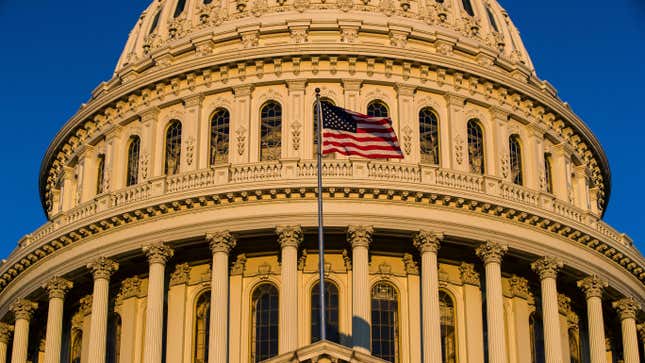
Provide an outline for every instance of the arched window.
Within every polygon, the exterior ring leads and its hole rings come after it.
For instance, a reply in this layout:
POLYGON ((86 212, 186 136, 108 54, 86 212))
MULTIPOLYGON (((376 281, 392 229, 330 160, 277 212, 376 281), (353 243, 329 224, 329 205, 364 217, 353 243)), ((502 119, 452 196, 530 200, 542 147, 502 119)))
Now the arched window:
POLYGON ((104 187, 105 181, 104 177, 105 171, 105 155, 101 154, 99 154, 97 160, 97 173, 96 194, 102 194, 104 191, 104 187))
POLYGON ((369 103, 367 107, 367 115, 371 117, 388 117, 389 113, 387 105, 382 101, 378 100, 374 100, 369 103))
POLYGON ((262 161, 279 160, 281 156, 281 133, 282 109, 280 104, 274 101, 269 101, 261 108, 261 131, 260 160, 262 161))
POLYGON ((569 347, 571 359, 571 363, 582 363, 581 348, 580 349, 579 333, 577 329, 572 327, 572 328, 568 329, 568 333, 569 347))
POLYGON ((127 157, 128 157, 127 166, 126 185, 130 186, 138 184, 139 168, 140 146, 140 136, 131 136, 129 144, 127 157))
POLYGON ((442 359, 443 363, 454 363, 457 361, 456 338, 456 330, 455 305, 453 300, 449 294, 444 291, 440 291, 439 294, 440 309, 441 325, 442 359))
POLYGON ((396 289, 391 284, 384 282, 379 282, 373 287, 371 295, 371 303, 372 355, 393 363, 398 362, 398 352, 399 348, 398 343, 398 295, 396 289))
POLYGON ((463 7, 466 13, 470 16, 474 16, 474 11, 470 0, 462 0, 463 7))
POLYGON ((478 174, 484 174, 485 170, 485 162, 484 145, 483 132, 478 119, 472 119, 467 123, 468 141, 468 151, 470 172, 478 174))
MULTIPOLYGON (((338 343, 340 343, 339 334, 339 295, 337 286, 329 281, 325 281, 325 307, 326 329, 326 334, 327 340, 338 343)), ((311 341, 312 343, 320 340, 320 283, 316 283, 311 292, 311 341)))
POLYGON ((206 5, 211 4, 212 2, 212 0, 203 0, 203 4, 206 5))
POLYGON ((182 126, 181 122, 177 120, 172 120, 166 131, 165 150, 165 154, 164 175, 173 175, 178 173, 180 168, 181 148, 182 130, 182 126))
POLYGON ((70 348, 70 363, 80 363, 81 359, 82 349, 82 344, 83 334, 81 329, 73 328, 72 330, 70 348))
POLYGON ((279 299, 278 290, 273 284, 262 284, 253 291, 252 298, 252 362, 261 362, 278 354, 278 339, 279 299))
POLYGON ((439 165, 439 145, 438 122, 435 112, 431 108, 425 107, 419 113, 419 126, 420 144, 421 162, 430 164, 439 165))
POLYGON ((186 2, 186 0, 178 0, 177 3, 174 14, 174 18, 176 18, 180 16, 183 12, 185 8, 186 2))
POLYGON ((197 298, 195 308, 195 313, 194 334, 195 338, 194 343, 194 363, 208 363, 209 324, 210 320, 210 307, 211 293, 209 291, 203 293, 197 298))
POLYGON ((544 156, 545 168, 545 183, 546 191, 549 193, 553 193, 553 189, 552 170, 552 166, 551 155, 549 154, 545 154, 544 156))
POLYGON ((522 157, 520 141, 518 135, 511 135, 509 138, 509 144, 510 166, 511 179, 515 184, 519 185, 523 185, 522 157))
POLYGON ((492 11, 490 7, 488 6, 486 6, 486 10, 489 20, 490 23, 495 32, 499 32, 499 29, 496 21, 492 11))
MULTIPOLYGON (((317 130, 318 124, 319 113, 318 111, 317 102, 314 102, 313 113, 313 118, 314 122, 313 127, 313 133, 314 137, 313 138, 314 142, 313 157, 315 158, 317 157, 318 137, 318 128, 317 130)), ((334 102, 326 98, 321 99, 321 103, 331 105, 335 105, 334 102)), ((324 158, 333 158, 334 154, 327 154, 322 156, 324 158)))
POLYGON ((162 9, 160 8, 155 15, 155 17, 154 18, 148 34, 152 34, 156 29, 158 26, 162 9))
POLYGON ((220 163, 224 163, 228 162, 229 146, 229 128, 230 116, 229 111, 223 108, 220 108, 215 111, 211 120, 210 156, 210 165, 214 165, 220 163))

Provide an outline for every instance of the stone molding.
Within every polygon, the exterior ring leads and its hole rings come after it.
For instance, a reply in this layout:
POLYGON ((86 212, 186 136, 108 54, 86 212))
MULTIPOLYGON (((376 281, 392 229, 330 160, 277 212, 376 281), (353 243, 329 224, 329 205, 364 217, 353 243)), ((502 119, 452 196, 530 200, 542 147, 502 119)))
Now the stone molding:
POLYGON ((209 244, 211 251, 214 253, 222 252, 228 255, 232 249, 236 246, 237 242, 236 238, 228 231, 215 231, 217 232, 207 233, 205 237, 209 244))
POLYGON ((563 315, 567 315, 571 310, 571 299, 567 296, 559 292, 558 297, 558 307, 559 313, 563 315))
POLYGON ((236 259, 231 268, 230 275, 233 276, 244 275, 244 272, 246 264, 247 259, 246 254, 239 254, 236 258, 236 259))
POLYGON ((290 247, 298 248, 302 242, 304 237, 302 227, 298 225, 293 225, 289 226, 276 226, 276 233, 278 236, 278 242, 282 249, 290 247))
POLYGON ((563 266, 562 260, 558 258, 550 256, 545 256, 531 263, 532 270, 536 272, 539 276, 541 281, 548 278, 556 279, 559 271, 563 266))
POLYGON ((425 230, 421 230, 414 236, 413 241, 413 246, 418 249, 422 253, 432 253, 437 254, 440 247, 441 242, 444 238, 444 235, 440 233, 437 233, 425 230))
POLYGON ((100 257, 87 264, 87 268, 91 270, 95 280, 100 279, 104 279, 109 280, 112 274, 118 270, 119 264, 112 260, 106 257, 100 257))
POLYGON ((369 248, 369 246, 372 242, 372 238, 374 230, 372 226, 350 225, 347 230, 347 237, 349 242, 353 248, 362 247, 369 248))
POLYGON ((78 311, 80 315, 86 316, 90 314, 91 312, 93 301, 93 296, 91 295, 87 295, 80 299, 79 304, 79 309, 78 311))
POLYGON ((174 256, 174 250, 163 242, 159 242, 143 246, 142 250, 147 257, 150 264, 160 264, 165 265, 169 259, 174 256))
POLYGON ((42 286, 48 292, 48 296, 50 300, 56 298, 60 299, 64 299, 65 295, 74 285, 72 281, 69 281, 60 277, 54 277, 42 286))
POLYGON ((481 258, 485 265, 490 263, 494 263, 501 264, 503 257, 508 250, 508 246, 506 245, 496 243, 491 241, 487 241, 479 246, 475 251, 477 256, 481 258))
POLYGON ((188 284, 190 280, 190 275, 192 268, 188 263, 183 263, 175 266, 175 270, 171 273, 170 280, 170 286, 176 286, 184 284, 188 284))
POLYGON ((117 295, 116 299, 119 303, 126 299, 141 296, 143 293, 142 288, 142 280, 137 276, 133 276, 135 277, 128 278, 122 281, 121 285, 121 289, 117 295))
POLYGON ((594 274, 583 279, 577 282, 577 286, 582 290, 585 295, 587 299, 594 297, 602 298, 603 292, 608 285, 607 281, 594 274))
POLYGON ((641 308, 641 306, 635 299, 631 297, 627 297, 619 300, 612 303, 612 307, 616 309, 620 317, 620 321, 627 319, 636 319, 638 312, 641 308))
POLYGON ((20 299, 15 301, 15 302, 11 304, 10 309, 14 314, 16 320, 20 320, 20 319, 29 321, 32 317, 38 307, 38 303, 24 299, 20 299))
POLYGON ((462 262, 459 267, 460 277, 463 283, 468 285, 472 285, 480 288, 480 277, 479 273, 475 269, 475 265, 470 263, 462 262))
POLYGON ((10 341, 12 334, 14 330, 14 327, 8 324, 0 322, 0 343, 8 344, 10 341))
POLYGON ((524 299, 528 299, 530 295, 528 280, 526 278, 520 277, 516 275, 512 275, 510 279, 508 280, 510 288, 511 295, 514 297, 518 297, 524 299))

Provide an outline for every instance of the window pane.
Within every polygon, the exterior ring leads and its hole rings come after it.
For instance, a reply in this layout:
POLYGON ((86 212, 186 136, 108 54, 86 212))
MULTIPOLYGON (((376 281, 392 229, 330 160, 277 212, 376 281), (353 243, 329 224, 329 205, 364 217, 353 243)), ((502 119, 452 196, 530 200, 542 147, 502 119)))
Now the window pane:
POLYGON ((375 285, 372 290, 371 307, 372 305, 372 354, 375 356, 390 362, 398 362, 398 299, 396 291, 394 287, 387 283, 380 282, 375 285))
POLYGON ((494 32, 499 32, 499 30, 495 19, 491 9, 490 7, 486 6, 486 9, 490 23, 493 28, 496 31, 494 32))
POLYGON ((443 291, 439 291, 441 327, 442 357, 444 363, 456 363, 456 353, 455 314, 455 308, 454 303, 450 295, 443 291))
POLYGON ((154 18, 150 29, 149 34, 151 34, 155 31, 158 26, 158 24, 160 19, 161 11, 163 9, 159 9, 156 14, 154 18))
POLYGON ((521 148, 518 135, 512 135, 509 140, 510 156, 510 162, 511 178, 514 184, 522 185, 523 183, 522 163, 521 148))
POLYGON ((209 334, 210 312, 210 302, 211 296, 210 292, 202 293, 197 300, 195 312, 195 332, 194 363, 208 363, 208 348, 209 334))
POLYGON ((387 106, 381 101, 376 100, 378 101, 373 101, 368 105, 367 110, 367 115, 373 117, 388 117, 389 115, 387 106))
POLYGON ((260 161, 279 160, 281 156, 281 121, 282 113, 280 104, 271 100, 261 109, 261 130, 260 161))
MULTIPOLYGON (((327 340, 338 343, 340 343, 339 335, 338 310, 338 289, 334 284, 326 281, 325 284, 325 309, 326 313, 325 317, 326 321, 326 330, 327 340)), ((320 286, 319 282, 312 288, 311 299, 311 319, 312 323, 311 332, 311 341, 312 343, 320 340, 320 294, 319 292, 320 286)))
POLYGON ((179 17, 183 12, 185 8, 186 2, 185 0, 178 0, 176 8, 175 7, 174 18, 175 18, 179 17))
POLYGON ((128 160, 126 181, 126 185, 129 186, 136 185, 138 182, 139 160, 140 152, 140 138, 137 136, 133 136, 130 141, 128 149, 128 160))
POLYGON ((277 355, 278 351, 278 302, 278 289, 273 285, 267 283, 256 288, 252 296, 253 306, 252 304, 253 328, 252 357, 252 361, 259 362, 277 355))
POLYGON ((467 14, 471 16, 474 16, 474 11, 470 0, 462 0, 463 7, 467 14))
POLYGON ((173 175, 179 173, 181 152, 181 140, 182 126, 180 122, 174 119, 171 123, 166 132, 166 141, 165 146, 166 150, 165 155, 165 160, 164 173, 167 175, 173 175))
POLYGON ((98 156, 97 167, 97 177, 96 194, 100 194, 104 192, 104 185, 105 179, 104 181, 105 165, 105 155, 100 155, 98 156))
POLYGON ((437 118, 434 112, 429 108, 425 108, 420 111, 419 115, 421 162, 437 165, 439 164, 439 147, 438 124, 437 118))
POLYGON ((229 146, 229 128, 230 116, 228 110, 224 109, 218 109, 213 116, 211 123, 210 161, 210 165, 214 165, 218 163, 224 163, 228 162, 229 146))
POLYGON ((474 119, 469 121, 467 126, 468 136, 468 150, 470 169, 471 173, 484 174, 485 170, 484 163, 484 146, 483 133, 478 121, 479 120, 474 119))
POLYGON ((545 177, 546 191, 549 193, 553 193, 552 169, 551 161, 551 157, 549 154, 545 154, 544 158, 545 162, 545 177))

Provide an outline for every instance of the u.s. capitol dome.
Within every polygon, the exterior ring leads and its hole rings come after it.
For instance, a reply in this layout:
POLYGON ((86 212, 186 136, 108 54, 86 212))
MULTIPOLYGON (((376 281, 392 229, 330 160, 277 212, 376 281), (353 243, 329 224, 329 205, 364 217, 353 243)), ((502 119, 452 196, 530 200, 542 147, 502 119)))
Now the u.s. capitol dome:
POLYGON ((519 34, 503 7, 492 0, 156 0, 144 11, 129 37, 111 80, 102 83, 53 139, 40 167, 40 195, 49 222, 24 237, 0 269, 0 362, 140 363, 343 362, 449 363, 614 362, 637 363, 645 341, 645 260, 629 238, 601 220, 610 196, 610 172, 605 153, 593 133, 558 96, 552 84, 539 79, 519 34), (391 116, 405 157, 401 160, 373 160, 335 155, 322 160, 326 254, 324 262, 328 341, 319 341, 317 232, 314 90, 320 88, 323 101, 373 116, 391 116))

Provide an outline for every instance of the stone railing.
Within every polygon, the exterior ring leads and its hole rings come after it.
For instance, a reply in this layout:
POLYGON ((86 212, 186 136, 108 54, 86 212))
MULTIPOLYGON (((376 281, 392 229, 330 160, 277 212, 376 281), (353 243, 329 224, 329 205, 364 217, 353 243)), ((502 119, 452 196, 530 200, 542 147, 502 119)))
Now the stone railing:
MULTIPOLYGON (((377 183, 416 184, 421 191, 434 186, 444 190, 449 189, 456 194, 463 193, 470 195, 481 194, 481 199, 499 198, 502 205, 504 200, 554 214, 570 222, 584 225, 610 240, 629 247, 632 243, 627 236, 618 232, 592 214, 577 208, 569 203, 556 199, 550 194, 542 193, 493 177, 442 169, 435 166, 406 164, 396 162, 368 161, 364 159, 323 160, 323 176, 328 181, 351 179, 359 183, 377 183)), ((105 212, 112 208, 126 209, 128 205, 144 202, 150 199, 178 193, 192 193, 208 188, 225 187, 234 190, 238 187, 243 190, 245 184, 271 182, 293 183, 294 180, 309 183, 314 182, 317 174, 317 163, 313 160, 284 160, 241 165, 223 165, 172 176, 149 179, 144 183, 117 191, 105 193, 88 202, 57 215, 50 221, 31 234, 25 237, 21 243, 26 245, 45 239, 58 229, 90 218, 96 214, 105 212)), ((414 189, 414 185, 403 187, 414 189)))

